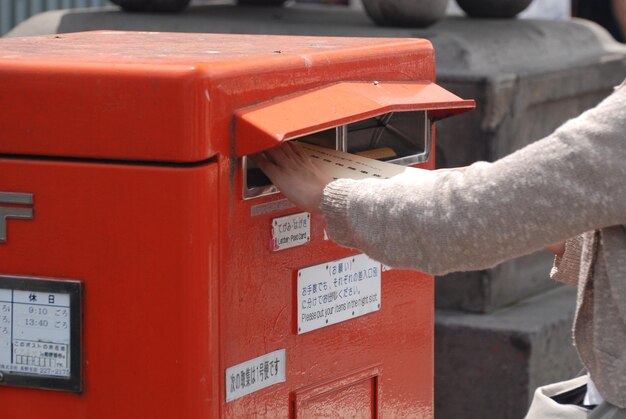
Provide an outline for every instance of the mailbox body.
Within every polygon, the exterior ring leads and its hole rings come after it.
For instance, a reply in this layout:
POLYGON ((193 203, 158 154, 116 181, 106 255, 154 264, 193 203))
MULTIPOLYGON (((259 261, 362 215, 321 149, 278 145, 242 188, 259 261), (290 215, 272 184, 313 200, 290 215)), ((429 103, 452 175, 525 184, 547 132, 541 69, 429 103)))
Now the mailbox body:
MULTIPOLYGON (((382 302, 378 311, 307 333, 297 333, 297 271, 357 254, 326 239, 322 219, 312 216, 309 244, 274 252, 270 247, 272 223, 277 217, 302 212, 288 205, 280 193, 243 200, 241 156, 272 146, 268 137, 239 135, 235 114, 338 82, 383 82, 434 81, 434 64, 432 46, 424 40, 366 39, 100 32, 2 40, 0 46, 0 191, 32 194, 33 219, 6 219, 7 241, 0 245, 0 275, 81 281, 82 287, 80 341, 80 390, 72 392, 0 384, 0 402, 4 419, 59 418, 376 417, 433 417, 433 277, 415 272, 386 269, 382 274, 382 302), (286 381, 226 402, 227 368, 284 348, 286 381)), ((433 158, 420 166, 433 169, 433 158)))

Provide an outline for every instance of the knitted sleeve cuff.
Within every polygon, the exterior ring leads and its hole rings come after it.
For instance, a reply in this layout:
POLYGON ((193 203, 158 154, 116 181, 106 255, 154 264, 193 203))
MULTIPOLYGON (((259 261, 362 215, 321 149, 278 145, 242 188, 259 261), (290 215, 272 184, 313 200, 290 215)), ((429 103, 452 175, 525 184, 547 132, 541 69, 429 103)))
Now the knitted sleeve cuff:
POLYGON ((561 257, 557 256, 555 258, 554 264, 550 274, 551 279, 574 286, 578 285, 581 257, 583 245, 583 236, 579 236, 565 241, 565 249, 563 254, 561 257))

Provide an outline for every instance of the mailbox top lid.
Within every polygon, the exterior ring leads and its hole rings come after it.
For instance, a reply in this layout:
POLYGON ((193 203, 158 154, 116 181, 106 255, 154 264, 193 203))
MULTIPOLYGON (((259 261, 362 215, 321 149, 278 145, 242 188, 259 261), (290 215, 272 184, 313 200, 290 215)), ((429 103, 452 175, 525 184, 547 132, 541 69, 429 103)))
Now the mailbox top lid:
POLYGON ((191 33, 123 31, 98 30, 94 31, 16 38, 2 38, 0 45, 0 62, 9 61, 18 61, 70 65, 90 64, 121 65, 126 64, 172 66, 195 66, 205 64, 241 64, 241 60, 254 60, 258 62, 278 57, 299 56, 306 54, 358 48, 369 48, 379 46, 393 47, 394 44, 413 43, 430 44, 424 39, 367 38, 263 35, 191 33))
POLYGON ((233 154, 233 121, 236 110, 341 81, 378 81, 434 80, 434 55, 430 41, 416 39, 308 37, 103 31, 0 39, 0 131, 0 154, 173 162, 201 162, 219 153, 233 154))

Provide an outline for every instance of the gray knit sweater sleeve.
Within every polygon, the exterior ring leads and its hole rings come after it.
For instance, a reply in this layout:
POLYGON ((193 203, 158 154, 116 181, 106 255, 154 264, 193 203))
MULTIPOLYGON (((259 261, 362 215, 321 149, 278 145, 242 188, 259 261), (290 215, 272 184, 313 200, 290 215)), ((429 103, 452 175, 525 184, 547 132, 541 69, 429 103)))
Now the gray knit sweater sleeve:
POLYGON ((321 206, 327 220, 327 229, 332 239, 342 245, 359 249, 374 258, 391 266, 417 269, 434 274, 487 268, 507 259, 530 253, 546 246, 590 230, 626 223, 626 87, 622 87, 595 108, 566 123, 550 136, 495 162, 474 164, 463 171, 443 171, 427 172, 416 169, 388 180, 369 179, 361 181, 342 179, 332 182, 325 188, 321 206))

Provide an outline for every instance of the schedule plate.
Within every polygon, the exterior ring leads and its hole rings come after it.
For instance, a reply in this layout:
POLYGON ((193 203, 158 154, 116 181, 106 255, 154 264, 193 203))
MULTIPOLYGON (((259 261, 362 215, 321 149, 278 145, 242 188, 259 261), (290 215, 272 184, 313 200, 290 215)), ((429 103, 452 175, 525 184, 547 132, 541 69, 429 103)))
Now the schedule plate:
POLYGON ((37 278, 0 275, 0 385, 20 386, 77 392, 81 391, 80 367, 81 363, 80 336, 81 326, 81 283, 77 281, 41 279, 37 278))

